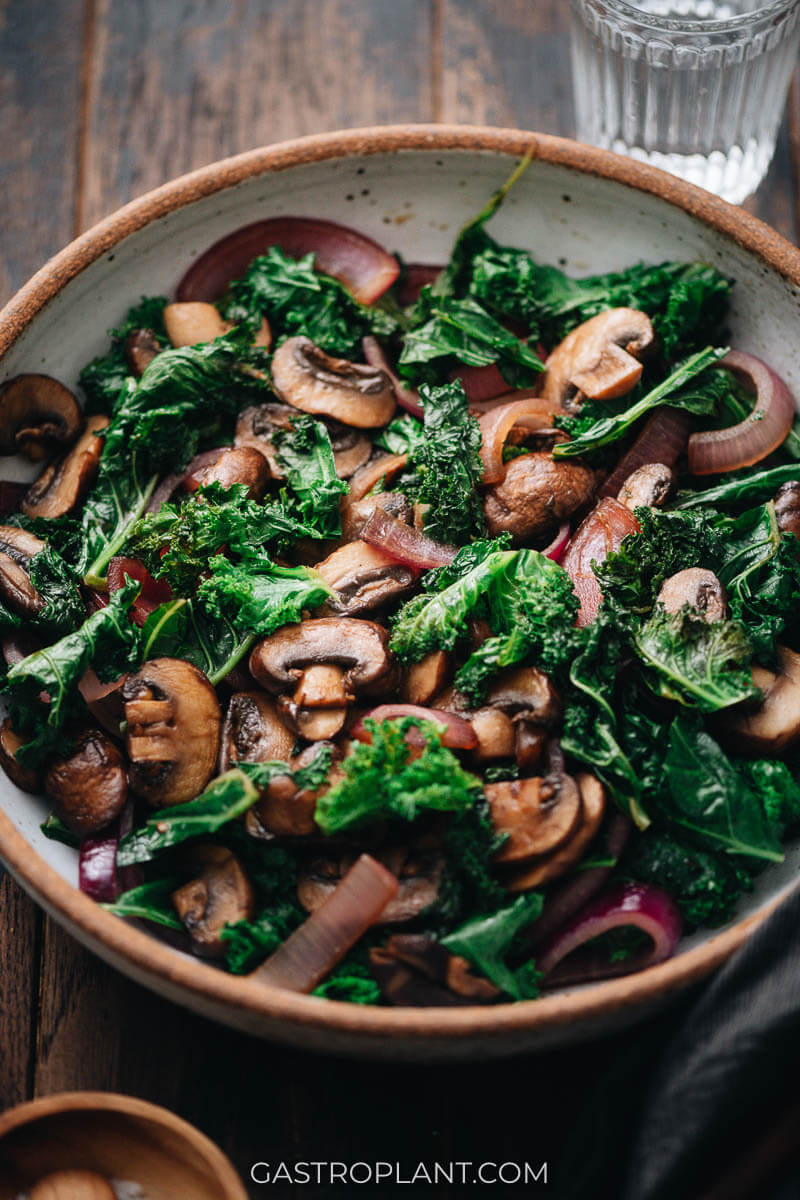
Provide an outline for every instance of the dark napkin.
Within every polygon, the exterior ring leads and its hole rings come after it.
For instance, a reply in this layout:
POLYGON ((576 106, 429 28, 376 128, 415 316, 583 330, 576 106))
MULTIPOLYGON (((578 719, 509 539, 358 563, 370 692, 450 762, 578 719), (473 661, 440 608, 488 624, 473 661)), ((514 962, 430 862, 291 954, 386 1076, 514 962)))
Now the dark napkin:
POLYGON ((579 1119, 563 1150, 556 1176, 563 1197, 614 1196, 622 1200, 714 1199, 756 1196, 763 1200, 795 1200, 800 1196, 793 1150, 800 1159, 800 889, 796 889, 715 976, 660 1019, 632 1032, 611 1066, 596 1079, 584 1095, 579 1119))

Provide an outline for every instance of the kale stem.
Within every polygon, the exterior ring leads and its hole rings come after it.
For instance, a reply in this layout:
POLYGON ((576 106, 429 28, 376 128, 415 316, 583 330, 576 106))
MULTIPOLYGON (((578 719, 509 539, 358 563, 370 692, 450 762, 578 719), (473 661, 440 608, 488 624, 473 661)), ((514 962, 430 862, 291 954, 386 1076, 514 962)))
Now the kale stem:
POLYGON ((217 670, 208 676, 210 683, 215 686, 233 669, 249 650, 256 638, 256 634, 250 634, 237 646, 227 660, 225 660, 217 670))
POLYGON ((101 553, 88 568, 83 581, 86 586, 101 590, 107 590, 107 581, 102 572, 127 539, 131 527, 143 514, 149 503, 159 478, 158 474, 154 475, 149 481, 145 487, 136 506, 129 512, 110 539, 101 553))

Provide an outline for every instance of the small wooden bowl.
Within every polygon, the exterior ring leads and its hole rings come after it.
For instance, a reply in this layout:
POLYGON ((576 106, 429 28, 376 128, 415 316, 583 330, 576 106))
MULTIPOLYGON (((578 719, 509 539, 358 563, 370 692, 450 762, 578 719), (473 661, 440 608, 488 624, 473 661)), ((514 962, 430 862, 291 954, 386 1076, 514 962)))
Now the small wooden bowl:
POLYGON ((0 1200, 15 1200, 48 1173, 68 1168, 90 1170, 111 1180, 138 1183, 148 1200, 248 1200, 247 1193, 229 1160, 204 1134, 164 1108, 128 1096, 99 1092, 77 1092, 52 1095, 12 1108, 0 1117, 0 1200))

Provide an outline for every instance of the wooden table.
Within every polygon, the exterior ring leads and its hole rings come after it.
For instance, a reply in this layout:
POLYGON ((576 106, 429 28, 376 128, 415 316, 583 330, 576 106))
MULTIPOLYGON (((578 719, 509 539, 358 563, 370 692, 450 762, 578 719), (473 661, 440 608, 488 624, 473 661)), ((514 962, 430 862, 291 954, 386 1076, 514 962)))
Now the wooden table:
MULTIPOLYGON (((437 121, 518 126, 569 135, 573 125, 564 0, 126 0, 0 0, 0 171, 4 208, 0 246, 0 303, 68 240, 133 197, 181 173, 226 155, 301 134, 375 123, 437 121)), ((68 1088, 124 1091, 163 1103, 202 1127, 230 1154, 245 1177, 255 1160, 307 1159, 348 1161, 553 1160, 587 1085, 639 1032, 590 1047, 509 1063, 447 1067, 392 1067, 327 1059, 256 1042, 192 1016, 131 983, 83 950, 5 877, 0 882, 0 1110, 34 1096, 68 1088)), ((769 178, 748 207, 796 242, 799 218, 800 102, 795 88, 769 178)), ((337 1188, 269 1188, 272 1196, 337 1194, 337 1188)), ((436 1195, 463 1194, 444 1185, 436 1195)))

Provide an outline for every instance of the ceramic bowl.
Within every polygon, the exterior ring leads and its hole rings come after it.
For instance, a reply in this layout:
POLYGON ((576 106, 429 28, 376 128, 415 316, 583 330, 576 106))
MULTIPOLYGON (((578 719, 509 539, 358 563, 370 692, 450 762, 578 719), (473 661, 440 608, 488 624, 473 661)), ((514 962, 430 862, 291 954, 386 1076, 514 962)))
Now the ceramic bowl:
POLYGON ((89 1171, 115 1183, 136 1184, 149 1200, 247 1200, 247 1192, 229 1160, 206 1136, 168 1110, 132 1097, 102 1092, 75 1092, 47 1096, 11 1109, 0 1117, 0 1200, 14 1200, 50 1173, 70 1169, 89 1171))
MULTIPOLYGON (((432 125, 355 131, 312 137, 243 154, 183 177, 133 202, 67 247, 28 283, 0 315, 0 379, 28 371, 43 371, 74 387, 80 367, 107 345, 105 333, 141 294, 169 294, 190 262, 221 236, 259 218, 281 214, 321 216, 352 226, 411 261, 444 262, 460 225, 478 212, 524 152, 534 149, 535 159, 492 223, 491 233, 577 275, 668 259, 709 261, 737 279, 731 316, 732 343, 773 363, 800 397, 800 358, 791 352, 800 318, 800 253, 761 222, 706 193, 653 168, 562 139, 511 131, 432 125)), ((638 974, 513 1005, 455 1010, 366 1008, 281 992, 190 959, 98 907, 76 890, 77 855, 39 833, 47 804, 23 794, 4 778, 0 782, 0 853, 21 885, 79 940, 129 976, 183 1005, 254 1034, 334 1052, 408 1059, 506 1054, 592 1036, 635 1021, 720 964, 737 948, 796 878, 800 852, 791 849, 784 864, 765 870, 734 924, 684 941, 674 959, 638 974)))

